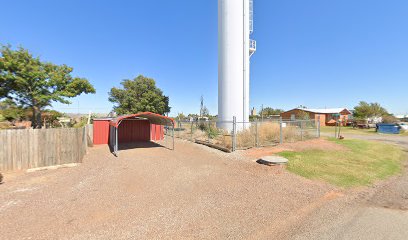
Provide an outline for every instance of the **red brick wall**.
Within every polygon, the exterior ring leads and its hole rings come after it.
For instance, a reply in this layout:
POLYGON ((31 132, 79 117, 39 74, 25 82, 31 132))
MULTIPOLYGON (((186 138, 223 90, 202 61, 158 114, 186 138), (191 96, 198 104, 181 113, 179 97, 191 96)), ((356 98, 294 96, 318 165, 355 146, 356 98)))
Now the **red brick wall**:
MULTIPOLYGON (((292 115, 293 113, 296 117, 296 119, 298 119, 301 113, 301 110, 295 109, 293 110, 292 110, 282 113, 281 116, 283 120, 291 120, 292 115)), ((314 113, 312 113, 306 112, 309 113, 309 117, 310 119, 314 119, 315 118, 314 113)))
MULTIPOLYGON (((320 126, 325 126, 328 124, 326 124, 329 120, 333 119, 332 114, 325 114, 313 113, 305 111, 309 114, 309 118, 312 119, 313 119, 317 122, 319 119, 320 117, 320 126)), ((291 120, 292 114, 294 114, 298 120, 301 113, 301 110, 295 109, 293 110, 292 110, 282 113, 281 116, 283 120, 291 120)), ((347 112, 345 112, 340 114, 347 114, 345 115, 341 115, 342 122, 347 121, 348 117, 347 112)))
POLYGON ((318 122, 316 121, 320 120, 320 126, 326 126, 326 115, 324 114, 315 114, 315 121, 318 122))

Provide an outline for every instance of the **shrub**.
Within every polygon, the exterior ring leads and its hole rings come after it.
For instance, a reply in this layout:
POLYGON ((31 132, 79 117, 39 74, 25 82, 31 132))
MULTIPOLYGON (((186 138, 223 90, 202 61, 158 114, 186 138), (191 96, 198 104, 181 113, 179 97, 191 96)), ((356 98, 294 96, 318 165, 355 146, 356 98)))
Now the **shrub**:
POLYGON ((206 133, 206 134, 210 139, 214 139, 215 138, 220 134, 220 130, 215 126, 213 125, 209 122, 200 122, 198 125, 198 129, 206 133))
POLYGON ((383 116, 383 123, 394 123, 398 122, 398 119, 392 115, 386 115, 388 116, 383 116))

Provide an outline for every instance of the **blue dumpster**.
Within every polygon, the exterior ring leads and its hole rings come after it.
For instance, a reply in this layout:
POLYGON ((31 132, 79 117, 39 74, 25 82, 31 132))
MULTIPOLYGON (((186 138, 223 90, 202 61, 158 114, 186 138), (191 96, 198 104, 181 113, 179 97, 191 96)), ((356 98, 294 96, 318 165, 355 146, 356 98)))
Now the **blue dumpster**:
POLYGON ((379 124, 378 123, 377 128, 378 133, 389 134, 399 134, 400 132, 400 127, 398 125, 394 124, 379 124))

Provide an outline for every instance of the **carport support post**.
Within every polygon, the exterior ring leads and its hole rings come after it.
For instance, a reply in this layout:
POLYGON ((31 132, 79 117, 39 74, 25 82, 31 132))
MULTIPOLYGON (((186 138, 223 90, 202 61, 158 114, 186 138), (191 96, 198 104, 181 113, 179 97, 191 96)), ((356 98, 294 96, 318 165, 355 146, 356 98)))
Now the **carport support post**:
POLYGON ((174 133, 174 124, 173 122, 172 131, 172 150, 176 149, 175 148, 175 144, 174 133))
POLYGON ((114 148, 115 152, 115 155, 118 156, 118 128, 119 127, 115 128, 115 150, 114 148))

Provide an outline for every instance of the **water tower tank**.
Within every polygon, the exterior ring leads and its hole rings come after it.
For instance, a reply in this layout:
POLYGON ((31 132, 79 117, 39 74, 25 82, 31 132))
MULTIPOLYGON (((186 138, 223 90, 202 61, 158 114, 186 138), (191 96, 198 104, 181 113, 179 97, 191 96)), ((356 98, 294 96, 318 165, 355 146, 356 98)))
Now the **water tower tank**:
MULTIPOLYGON (((227 130, 232 130, 232 124, 228 123, 236 117, 238 123, 249 122, 250 109, 249 104, 249 78, 250 58, 256 49, 256 45, 255 41, 249 39, 253 29, 253 0, 218 0, 218 31, 219 59, 218 80, 219 84, 218 89, 218 111, 219 127, 223 128, 227 130)), ((244 124, 238 124, 244 126, 244 124)))

